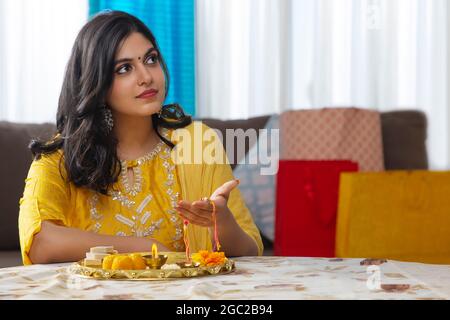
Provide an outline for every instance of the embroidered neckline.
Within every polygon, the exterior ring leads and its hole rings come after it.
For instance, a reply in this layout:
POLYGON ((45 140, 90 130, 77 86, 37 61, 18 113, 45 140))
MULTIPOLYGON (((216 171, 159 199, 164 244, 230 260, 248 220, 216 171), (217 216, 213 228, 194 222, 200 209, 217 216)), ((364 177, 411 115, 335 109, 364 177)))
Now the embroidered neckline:
POLYGON ((164 143, 161 139, 152 150, 146 154, 136 159, 132 160, 120 160, 122 167, 129 168, 139 166, 148 161, 152 160, 162 149, 162 147, 164 143))
MULTIPOLYGON (((142 165, 144 163, 153 159, 157 154, 161 152, 162 148, 165 144, 163 140, 160 139, 160 140, 151 151, 136 159, 128 160, 120 160, 122 167, 125 166, 128 168, 142 165)), ((167 139, 169 138, 169 130, 166 128, 162 128, 161 133, 162 136, 167 139)))
MULTIPOLYGON (((134 160, 121 160, 121 182, 125 190, 125 194, 128 194, 134 197, 135 196, 140 193, 143 187, 142 184, 143 181, 142 176, 142 172, 140 166, 145 163, 151 160, 160 153, 163 148, 164 144, 165 144, 163 140, 160 140, 154 148, 150 152, 145 155, 134 160), (133 169, 133 173, 134 179, 133 186, 130 185, 127 173, 129 168, 133 169)), ((164 127, 161 134, 167 139, 168 137, 168 130, 164 127)))

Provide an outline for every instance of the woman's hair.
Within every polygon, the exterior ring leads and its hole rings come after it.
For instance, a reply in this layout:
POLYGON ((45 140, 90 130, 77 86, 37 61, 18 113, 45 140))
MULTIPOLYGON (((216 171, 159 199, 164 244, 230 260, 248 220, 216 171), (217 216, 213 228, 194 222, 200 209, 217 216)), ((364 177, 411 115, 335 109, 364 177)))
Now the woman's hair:
MULTIPOLYGON (((166 97, 169 89, 169 76, 167 67, 152 32, 137 18, 124 12, 116 11, 109 11, 98 14, 81 29, 75 41, 66 69, 59 100, 56 121, 57 131, 53 139, 46 141, 32 140, 29 147, 35 159, 39 159, 42 154, 50 154, 62 148, 65 168, 67 172, 67 178, 78 187, 86 187, 101 193, 106 194, 110 186, 117 181, 121 169, 121 165, 116 150, 118 142, 112 131, 105 134, 104 125, 104 118, 102 110, 106 100, 106 96, 113 82, 115 56, 121 44, 131 33, 136 32, 140 33, 152 43, 159 54, 159 61, 165 75, 166 97)), ((183 119, 177 122, 167 122, 156 114, 152 115, 152 121, 153 127, 160 138, 171 147, 175 146, 160 134, 158 127, 166 127, 175 128, 185 126, 191 122, 191 118, 182 113, 183 119)))

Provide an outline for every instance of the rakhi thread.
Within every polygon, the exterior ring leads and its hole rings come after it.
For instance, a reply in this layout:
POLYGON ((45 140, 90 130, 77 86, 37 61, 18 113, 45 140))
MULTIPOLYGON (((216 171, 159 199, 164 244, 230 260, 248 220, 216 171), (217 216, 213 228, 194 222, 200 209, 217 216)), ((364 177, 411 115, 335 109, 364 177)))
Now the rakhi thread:
POLYGON ((219 251, 221 247, 219 240, 218 233, 217 225, 216 208, 214 201, 210 200, 209 200, 213 208, 212 216, 214 224, 214 251, 219 251))
POLYGON ((189 239, 188 241, 187 227, 189 223, 188 220, 184 220, 183 223, 183 233, 184 231, 183 238, 185 246, 185 249, 186 259, 189 264, 191 260, 190 254, 189 239))

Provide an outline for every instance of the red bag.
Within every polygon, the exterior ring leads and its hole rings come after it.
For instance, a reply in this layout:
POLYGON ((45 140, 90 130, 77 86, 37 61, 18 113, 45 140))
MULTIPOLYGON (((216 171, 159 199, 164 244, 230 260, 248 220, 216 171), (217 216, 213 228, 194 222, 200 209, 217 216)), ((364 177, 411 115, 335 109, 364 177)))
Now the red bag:
POLYGON ((320 161, 280 160, 277 177, 276 196, 276 208, 274 254, 285 256, 335 257, 335 239, 339 184, 340 173, 358 171, 358 163, 345 160, 320 161))

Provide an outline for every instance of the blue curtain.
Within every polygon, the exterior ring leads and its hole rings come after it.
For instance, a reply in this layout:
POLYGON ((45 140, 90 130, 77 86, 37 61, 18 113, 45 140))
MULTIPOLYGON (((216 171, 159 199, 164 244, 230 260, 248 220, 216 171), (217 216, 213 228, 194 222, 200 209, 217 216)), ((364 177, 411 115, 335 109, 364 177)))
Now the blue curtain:
POLYGON ((179 102, 182 106, 187 114, 195 115, 195 73, 194 38, 194 0, 136 0, 132 1, 120 0, 90 0, 89 16, 91 17, 101 11, 107 9, 125 11, 137 17, 145 23, 151 30, 154 34, 168 67, 170 78, 170 87, 166 102, 167 103, 179 102))

